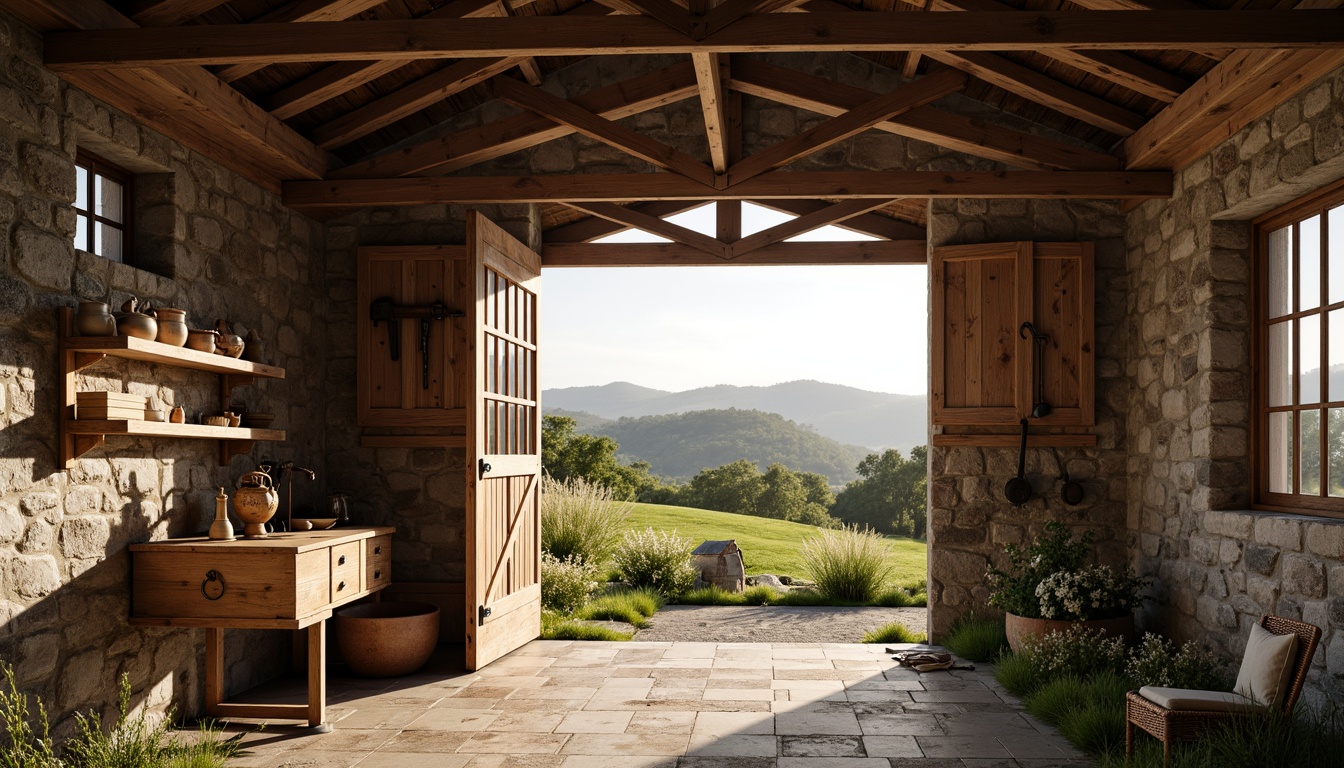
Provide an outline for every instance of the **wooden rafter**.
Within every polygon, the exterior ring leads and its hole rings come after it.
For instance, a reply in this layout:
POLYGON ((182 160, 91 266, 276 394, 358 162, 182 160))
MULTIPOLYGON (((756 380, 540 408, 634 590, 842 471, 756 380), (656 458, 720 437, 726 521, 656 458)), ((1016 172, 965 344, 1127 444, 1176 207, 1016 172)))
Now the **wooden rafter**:
MULTIPOLYGON (((916 77, 921 59, 921 55, 919 51, 915 50, 905 52, 905 57, 901 64, 901 76, 907 80, 911 80, 916 77)), ((920 5, 920 10, 927 11, 932 7, 933 0, 921 0, 920 5)))
POLYGON ((720 258, 728 258, 726 245, 716 239, 638 210, 604 202, 590 202, 588 203, 566 203, 567 206, 586 213, 680 243, 720 258))
MULTIPOLYGON (((926 235, 925 228, 908 222, 873 213, 864 213, 831 223, 841 228, 890 240, 902 240, 923 239, 926 235)), ((799 216, 806 216, 829 207, 831 203, 818 200, 786 199, 752 200, 757 205, 774 210, 799 216)))
POLYGON ((428 106, 481 83, 520 64, 525 59, 519 58, 464 59, 423 77, 336 119, 322 125, 313 132, 313 139, 324 149, 337 148, 404 118, 428 106))
MULTIPOLYGON (((595 216, 590 217, 546 231, 543 238, 546 243, 578 243, 589 242, 628 229, 628 225, 595 216)), ((654 202, 633 205, 628 208, 658 218, 669 216, 706 205, 709 201, 654 201, 654 202)))
MULTIPOLYGON (((1022 168, 1048 170, 1115 170, 1121 168, 1118 159, 1107 154, 994 125, 931 107, 919 107, 877 124, 874 128, 1022 168)), ((747 59, 735 63, 729 86, 739 91, 827 115, 839 115, 876 96, 872 91, 828 80, 764 62, 747 59)))
POLYGON ((445 203, 622 202, 681 199, 830 198, 834 199, 912 197, 1104 199, 1161 198, 1172 195, 1171 172, 944 172, 940 171, 780 172, 765 174, 721 190, 674 173, 648 173, 422 178, 364 179, 288 182, 283 189, 284 204, 297 208, 351 208, 445 203))
MULTIPOLYGON (((575 133, 575 128, 529 112, 505 118, 451 135, 422 142, 343 168, 330 174, 335 178, 380 178, 433 172, 447 173, 575 133)), ((687 61, 580 95, 571 100, 575 106, 609 120, 617 120, 693 96, 696 92, 696 79, 691 63, 687 61)))
POLYGON ((814 14, 752 14, 698 41, 649 17, 615 16, 593 18, 533 17, 329 22, 312 31, 285 24, 207 25, 170 28, 105 29, 50 33, 45 40, 45 63, 54 70, 182 65, 227 65, 379 59, 477 58, 491 56, 675 54, 702 52, 896 51, 908 50, 1035 51, 1056 48, 1140 50, 1247 48, 1344 48, 1344 28, 1334 10, 1298 11, 1158 11, 919 14, 818 13, 814 14))
POLYGON ((172 26, 184 23, 229 1, 227 0, 139 0, 131 5, 130 19, 142 26, 172 26))
POLYGON ((560 243, 543 245, 541 256, 543 267, 572 267, 709 266, 804 265, 826 266, 870 264, 926 264, 927 245, 924 239, 895 241, 776 243, 731 260, 727 260, 679 243, 591 244, 560 243))
POLYGON ((966 81, 965 74, 952 70, 944 70, 871 99, 842 114, 776 144, 735 164, 728 172, 728 183, 732 185, 792 162, 863 131, 895 115, 932 102, 963 87, 966 81))
POLYGON ((888 204, 891 200, 875 199, 859 199, 842 201, 787 221, 740 239, 732 243, 729 252, 729 258, 738 258, 746 254, 788 239, 865 213, 888 204))
POLYGON ((627 0, 628 4, 640 10, 643 14, 661 22, 671 29, 687 34, 691 32, 691 24, 690 15, 687 9, 670 0, 627 0))
MULTIPOLYGON (((275 9, 257 19, 252 23, 277 23, 328 22, 349 19, 371 8, 386 2, 386 0, 293 0, 293 2, 275 9)), ((264 62, 253 64, 241 64, 225 67, 215 73, 226 82, 234 82, 265 67, 264 62)))
POLYGON ((662 169, 674 172, 705 184, 714 185, 716 178, 713 170, 687 154, 580 107, 572 102, 511 79, 501 78, 494 83, 494 93, 496 97, 556 122, 569 126, 579 133, 618 149, 662 169))
POLYGON ((1120 136, 1129 136, 1146 122, 1144 116, 1087 93, 994 53, 971 51, 964 52, 924 51, 927 57, 964 71, 982 80, 1120 136))
POLYGON ((794 8, 802 4, 806 0, 726 0, 693 22, 692 35, 699 39, 722 29, 748 15, 774 12, 794 8))
POLYGON ((710 152, 711 166, 716 173, 726 173, 729 164, 725 104, 726 90, 723 83, 724 79, 721 54, 694 53, 692 59, 696 74, 701 108, 710 152))

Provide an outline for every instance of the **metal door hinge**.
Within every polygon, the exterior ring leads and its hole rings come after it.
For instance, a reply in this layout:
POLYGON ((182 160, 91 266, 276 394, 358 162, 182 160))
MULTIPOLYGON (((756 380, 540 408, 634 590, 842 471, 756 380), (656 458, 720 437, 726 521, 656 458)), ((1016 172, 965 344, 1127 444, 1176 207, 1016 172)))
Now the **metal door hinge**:
POLYGON ((483 624, 486 619, 490 617, 492 610, 484 605, 478 606, 478 625, 483 624))
POLYGON ((492 469, 491 465, 483 458, 478 460, 479 466, 479 472, 481 476, 488 474, 492 469))

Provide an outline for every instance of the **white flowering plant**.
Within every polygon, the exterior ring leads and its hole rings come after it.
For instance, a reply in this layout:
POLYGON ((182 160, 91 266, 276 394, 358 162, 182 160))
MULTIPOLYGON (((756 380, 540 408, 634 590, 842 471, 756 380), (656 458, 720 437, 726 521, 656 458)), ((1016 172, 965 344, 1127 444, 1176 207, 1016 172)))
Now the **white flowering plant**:
POLYGON ((1009 545, 1005 547, 1009 564, 1006 570, 990 567, 986 575, 986 582, 990 590, 989 603, 1006 612, 1029 618, 1039 618, 1039 599, 1036 594, 1036 588, 1046 577, 1056 572, 1077 570, 1083 566, 1089 552, 1094 534, 1090 531, 1085 531, 1077 541, 1073 540, 1071 531, 1060 522, 1046 523, 1044 532, 1031 544, 1025 548, 1009 545))
POLYGON ((1140 593, 1148 581, 1125 573, 1117 573, 1108 566, 1093 566, 1074 570, 1058 571, 1047 576, 1036 586, 1035 593, 1038 600, 1040 617, 1048 620, 1079 621, 1114 618, 1127 614, 1140 605, 1143 598, 1140 593))

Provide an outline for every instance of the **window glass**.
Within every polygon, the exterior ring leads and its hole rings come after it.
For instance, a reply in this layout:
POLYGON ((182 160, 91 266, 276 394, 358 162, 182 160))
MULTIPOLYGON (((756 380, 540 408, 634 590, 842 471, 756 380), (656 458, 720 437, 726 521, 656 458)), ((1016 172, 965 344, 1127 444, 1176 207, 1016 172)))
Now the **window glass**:
POLYGON ((1344 300, 1344 205, 1334 207, 1330 210, 1327 218, 1328 260, 1327 268, 1329 277, 1329 295, 1328 300, 1333 304, 1344 300))
POLYGON ((131 188, 132 176, 101 159, 81 152, 76 159, 77 186, 75 203, 76 215, 76 230, 73 244, 78 249, 116 261, 125 261, 129 251, 129 232, 131 188))
POLYGON ((1320 314, 1313 314, 1301 318, 1297 321, 1299 330, 1298 357, 1297 371, 1299 376, 1299 404, 1313 404, 1320 401, 1321 387, 1321 345, 1320 314))
POLYGON ((1273 493, 1293 493, 1291 480, 1293 460, 1292 455, 1293 418, 1290 412, 1277 412, 1269 414, 1268 423, 1268 490, 1273 493))
POLYGON ((1299 224, 1299 310, 1308 310, 1320 306, 1321 273, 1321 261, 1320 216, 1313 216, 1299 224))
POLYGON ((1344 498, 1344 408, 1333 408, 1329 410, 1328 423, 1329 434, 1327 444, 1329 448, 1328 487, 1328 496, 1344 498))
POLYGON ((1320 485, 1322 472, 1320 439, 1321 411, 1316 409, 1301 411, 1300 442, 1300 478, 1299 493, 1306 495, 1320 495, 1320 485))
POLYGON ((1267 305, 1270 319, 1291 313, 1293 307, 1292 274, 1292 227, 1287 227, 1271 232, 1268 237, 1268 255, 1267 305))
POLYGON ((1292 344, 1292 320, 1270 326, 1268 332, 1268 354, 1269 364, 1266 371, 1268 378, 1268 404, 1272 407, 1292 404, 1292 389, 1293 371, 1291 362, 1292 344))

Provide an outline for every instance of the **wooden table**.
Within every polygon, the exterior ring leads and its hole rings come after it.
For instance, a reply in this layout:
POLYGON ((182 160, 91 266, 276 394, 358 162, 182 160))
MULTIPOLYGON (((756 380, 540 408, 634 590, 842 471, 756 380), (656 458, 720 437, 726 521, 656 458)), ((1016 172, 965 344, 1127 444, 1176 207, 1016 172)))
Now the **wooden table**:
POLYGON ((200 537, 132 544, 132 625, 146 626, 195 627, 206 628, 205 713, 210 716, 301 720, 322 733, 332 729, 325 721, 325 667, 326 621, 337 607, 382 590, 391 583, 391 527, 375 527, 273 534, 265 538, 215 541, 200 537), (230 628, 306 630, 308 689, 306 705, 224 702, 223 631, 230 628))

